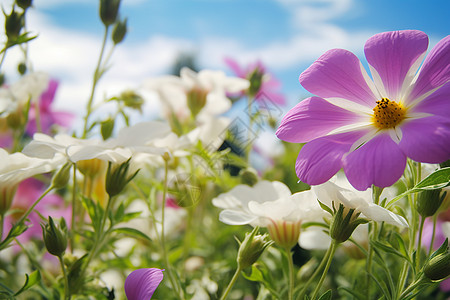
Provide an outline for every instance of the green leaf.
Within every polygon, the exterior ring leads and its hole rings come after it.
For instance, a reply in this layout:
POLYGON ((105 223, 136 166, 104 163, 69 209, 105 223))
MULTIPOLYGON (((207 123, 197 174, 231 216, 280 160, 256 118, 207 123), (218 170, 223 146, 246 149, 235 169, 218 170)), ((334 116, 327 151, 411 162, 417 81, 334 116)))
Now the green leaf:
POLYGON ((406 260, 411 264, 412 263, 409 257, 404 255, 404 254, 399 251, 391 246, 380 242, 378 241, 371 241, 371 244, 375 247, 385 252, 393 254, 402 258, 406 260))
POLYGON ((29 289, 33 286, 39 282, 40 282, 41 276, 38 270, 37 270, 28 275, 29 274, 25 274, 26 277, 25 282, 21 289, 14 294, 14 296, 16 296, 29 289))
POLYGON ((330 300, 332 297, 332 293, 331 289, 330 289, 320 296, 319 300, 330 300))
POLYGON ((394 203, 404 197, 410 194, 419 192, 425 190, 431 190, 443 188, 450 185, 450 167, 439 169, 433 173, 428 176, 411 189, 404 192, 393 199, 386 205, 389 207, 394 203))
POLYGON ((326 205, 321 202, 322 201, 316 200, 318 201, 321 208, 326 211, 332 215, 333 215, 333 211, 326 205))
POLYGON ((340 290, 344 291, 348 293, 354 297, 359 300, 366 300, 367 298, 365 294, 360 293, 354 289, 350 289, 345 287, 339 287, 338 290, 340 290))
POLYGON ((127 227, 119 227, 121 228, 116 228, 112 231, 119 233, 121 233, 134 238, 139 239, 140 239, 151 242, 152 241, 151 238, 142 232, 136 229, 127 227))

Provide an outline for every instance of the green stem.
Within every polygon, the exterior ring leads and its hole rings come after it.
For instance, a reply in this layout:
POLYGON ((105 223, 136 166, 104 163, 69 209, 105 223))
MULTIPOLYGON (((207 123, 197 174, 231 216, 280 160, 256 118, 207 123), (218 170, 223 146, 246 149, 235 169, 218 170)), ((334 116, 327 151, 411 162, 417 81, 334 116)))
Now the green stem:
POLYGON ((73 167, 73 177, 72 198, 72 211, 71 222, 70 239, 71 239, 70 243, 70 247, 72 254, 74 249, 74 244, 76 229, 76 218, 77 214, 76 207, 77 209, 76 192, 76 164, 74 164, 73 167))
POLYGON ((286 247, 285 250, 287 256, 288 262, 288 273, 289 271, 288 278, 289 278, 288 285, 288 300, 292 300, 293 299, 294 285, 294 267, 292 255, 290 247, 286 247))
POLYGON ((408 286, 401 294, 399 299, 404 299, 408 294, 412 292, 426 279, 422 273, 421 276, 415 281, 408 286))
POLYGON ((252 105, 254 98, 253 96, 248 95, 247 100, 248 98, 248 109, 249 123, 249 127, 246 148, 245 147, 245 152, 246 156, 245 156, 247 163, 249 163, 251 150, 252 150, 252 144, 251 142, 253 138, 252 134, 254 117, 252 113, 252 105))
POLYGON ((426 257, 430 257, 433 250, 433 247, 435 238, 436 230, 437 219, 437 215, 436 213, 433 217, 433 228, 431 240, 428 252, 428 256, 426 257))
POLYGON ((312 300, 316 299, 318 293, 325 279, 329 269, 331 265, 332 260, 334 256, 334 254, 337 248, 338 242, 335 240, 333 240, 330 247, 331 250, 330 251, 328 259, 324 270, 318 284, 317 284, 315 289, 311 298, 312 300))
POLYGON ((20 224, 23 223, 33 210, 38 203, 51 191, 53 190, 53 186, 50 186, 38 199, 34 202, 22 216, 16 224, 20 224))
POLYGON ((0 62, 0 70, 2 66, 6 55, 7 50, 6 46, 3 50, 2 56, 0 62))
POLYGON ((239 275, 242 270, 242 268, 238 266, 238 267, 235 272, 226 289, 222 295, 220 299, 221 300, 225 300, 230 292, 236 281, 239 276, 239 275))
POLYGON ((419 271, 420 266, 421 254, 422 235, 424 224, 425 219, 423 216, 420 221, 419 230, 418 240, 417 249, 416 269, 416 273, 420 272, 419 271))
POLYGON ((1 242, 3 237, 4 221, 4 214, 1 214, 0 217, 0 242, 1 242))
POLYGON ((63 274, 64 280, 64 297, 66 300, 70 300, 71 298, 69 286, 69 283, 67 274, 62 255, 58 256, 63 274))
POLYGON ((166 268, 167 273, 173 289, 179 294, 180 299, 184 299, 183 291, 179 287, 174 278, 169 260, 165 242, 165 209, 167 197, 168 181, 168 162, 166 159, 164 160, 165 164, 164 178, 163 195, 161 213, 161 248, 164 261, 166 268))
POLYGON ((93 82, 89 99, 87 105, 86 114, 84 122, 83 133, 82 138, 86 138, 87 133, 88 129, 88 121, 89 117, 92 112, 92 106, 96 87, 102 73, 101 70, 102 61, 108 36, 109 26, 105 26, 105 30, 101 49, 99 57, 95 71, 94 70, 93 82))
POLYGON ((330 255, 332 247, 332 245, 331 244, 327 251, 323 257, 321 262, 312 275, 305 284, 298 297, 296 298, 302 300, 303 300, 308 288, 311 284, 314 281, 326 264, 330 255))

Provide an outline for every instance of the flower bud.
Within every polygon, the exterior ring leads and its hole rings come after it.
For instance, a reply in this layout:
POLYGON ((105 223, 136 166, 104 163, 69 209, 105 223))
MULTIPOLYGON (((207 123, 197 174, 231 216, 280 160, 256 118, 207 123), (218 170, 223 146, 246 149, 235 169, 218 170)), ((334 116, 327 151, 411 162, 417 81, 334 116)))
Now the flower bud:
POLYGON ((24 14, 17 13, 13 8, 10 15, 5 15, 6 20, 5 21, 5 29, 6 35, 8 39, 8 43, 13 43, 19 36, 22 29, 24 25, 24 14))
POLYGON ((272 245, 274 243, 269 240, 267 234, 261 235, 256 235, 260 228, 256 227, 251 232, 246 234, 244 239, 240 245, 238 252, 237 260, 239 268, 243 269, 247 267, 252 266, 259 258, 265 249, 272 245))
POLYGON ((25 10, 32 6, 32 0, 15 0, 16 4, 24 10, 25 10))
POLYGON ((136 176, 139 171, 138 169, 133 175, 128 177, 128 171, 130 163, 131 158, 125 162, 114 168, 112 168, 112 164, 113 163, 109 162, 108 167, 106 178, 106 191, 111 198, 121 193, 127 184, 136 176))
POLYGON ((101 122, 101 133, 103 140, 106 140, 111 137, 112 134, 114 129, 115 123, 115 119, 109 118, 108 119, 101 122))
POLYGON ((251 186, 255 185, 258 181, 258 176, 256 170, 255 170, 252 168, 248 168, 240 171, 241 181, 244 184, 251 186))
POLYGON ((66 163, 66 164, 62 166, 60 170, 53 176, 52 181, 52 186, 56 189, 65 188, 70 178, 70 172, 72 165, 72 163, 66 163))
POLYGON ((340 203, 338 210, 334 214, 330 226, 330 237, 335 240, 339 243, 341 243, 349 239, 354 231, 358 225, 363 224, 369 222, 365 219, 358 218, 360 213, 355 213, 355 210, 346 208, 340 203))
POLYGON ((125 18, 124 20, 116 22, 112 35, 112 39, 115 45, 121 43, 123 40, 127 32, 127 19, 125 18))
POLYGON ((24 75, 26 72, 27 71, 27 67, 25 63, 21 62, 22 63, 19 63, 18 67, 18 71, 20 75, 24 75))
POLYGON ((420 215, 425 218, 434 215, 441 205, 443 201, 444 197, 441 197, 440 193, 442 189, 437 189, 433 190, 426 190, 419 193, 416 203, 416 208, 420 215))
POLYGON ((109 26, 116 22, 117 17, 120 4, 121 0, 100 0, 100 16, 102 21, 105 26, 109 26))
POLYGON ((425 264, 424 269, 424 273, 426 277, 432 280, 437 281, 445 278, 450 275, 450 251, 448 245, 448 237, 438 250, 434 252, 430 258, 425 264))
POLYGON ((49 215, 49 220, 47 224, 41 225, 43 230, 43 237, 45 245, 49 253, 55 256, 59 257, 63 255, 67 247, 67 239, 66 237, 67 233, 67 229, 65 221, 62 217, 59 226, 54 223, 53 219, 49 215))
POLYGON ((126 107, 129 107, 137 110, 142 111, 142 106, 144 103, 144 99, 140 95, 133 91, 129 90, 121 93, 119 97, 119 99, 123 102, 126 107))

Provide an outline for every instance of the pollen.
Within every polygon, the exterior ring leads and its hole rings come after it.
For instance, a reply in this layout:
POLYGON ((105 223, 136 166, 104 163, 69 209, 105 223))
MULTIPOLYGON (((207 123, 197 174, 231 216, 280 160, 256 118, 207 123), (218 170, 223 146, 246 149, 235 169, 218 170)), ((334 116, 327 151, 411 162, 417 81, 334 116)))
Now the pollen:
POLYGON ((376 102, 377 104, 375 108, 373 108, 374 113, 373 116, 373 121, 374 125, 380 129, 384 129, 395 128, 405 117, 405 110, 402 105, 390 100, 386 98, 382 98, 382 99, 376 102))

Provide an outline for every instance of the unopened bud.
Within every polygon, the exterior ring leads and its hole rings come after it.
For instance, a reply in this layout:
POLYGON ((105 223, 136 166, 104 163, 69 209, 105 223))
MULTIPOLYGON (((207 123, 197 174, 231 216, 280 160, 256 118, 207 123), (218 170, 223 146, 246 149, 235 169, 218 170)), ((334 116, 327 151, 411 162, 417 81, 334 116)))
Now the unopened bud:
POLYGON ((106 162, 102 160, 95 158, 94 159, 86 160, 81 160, 76 163, 77 169, 84 175, 90 178, 94 178, 102 174, 104 174, 104 170, 106 169, 106 162))
POLYGON ((24 10, 25 10, 32 6, 32 0, 15 0, 16 4, 24 10))
POLYGON ((17 13, 13 8, 10 15, 5 15, 6 18, 5 23, 5 29, 6 35, 8 39, 8 43, 12 43, 17 40, 24 25, 24 15, 19 13, 17 13))
POLYGON ((424 267, 424 273, 426 277, 430 279, 435 281, 443 279, 450 275, 450 253, 448 245, 448 237, 438 250, 434 252, 430 258, 426 263, 424 267))
POLYGON ((269 231, 270 236, 275 243, 279 246, 285 248, 292 248, 298 241, 300 235, 301 227, 301 221, 290 221, 278 220, 270 223, 267 227, 269 231))
POLYGON ((368 222, 368 220, 364 219, 358 217, 360 213, 355 213, 355 210, 346 208, 340 203, 338 210, 334 214, 330 226, 330 237, 339 243, 341 243, 349 239, 356 227, 360 225, 368 222))
POLYGON ((269 240, 267 234, 261 235, 256 235, 260 228, 256 227, 250 233, 246 233, 245 237, 240 245, 237 258, 238 266, 242 269, 253 265, 259 258, 266 248, 267 248, 273 244, 273 242, 269 240))
POLYGON ((68 182, 70 178, 70 172, 72 165, 72 163, 66 163, 66 164, 62 166, 60 170, 53 176, 52 181, 52 186, 57 189, 63 188, 66 187, 68 182))
POLYGON ((426 190, 419 193, 416 204, 416 208, 420 215, 425 218, 434 215, 441 205, 443 201, 444 197, 441 197, 440 192, 441 194, 441 189, 436 189, 434 190, 426 190))
POLYGON ((124 20, 116 22, 115 26, 113 30, 112 37, 114 44, 118 44, 122 42, 127 32, 127 19, 125 18, 124 20))
POLYGON ((194 117, 194 119, 206 104, 208 91, 202 89, 194 88, 187 93, 187 103, 188 107, 190 110, 193 117, 194 117))
POLYGON ((138 170, 132 175, 128 177, 128 171, 130 164, 131 157, 125 162, 114 168, 113 169, 112 164, 113 163, 109 162, 108 167, 106 178, 106 191, 111 198, 121 193, 127 184, 136 176, 139 171, 138 170))
POLYGON ((109 26, 115 23, 117 18, 119 8, 121 0, 100 0, 100 16, 102 21, 105 26, 109 26))
POLYGON ((49 215, 49 219, 48 224, 42 225, 43 231, 43 237, 45 245, 49 253, 55 256, 59 257, 63 255, 67 247, 67 239, 66 237, 67 233, 67 229, 65 221, 62 217, 59 226, 54 223, 53 219, 49 215))
POLYGON ((248 78, 250 82, 250 86, 248 90, 249 95, 253 97, 257 95, 261 88, 263 80, 264 72, 265 71, 261 70, 257 67, 258 68, 255 68, 248 78))
POLYGON ((141 111, 142 106, 144 103, 144 99, 140 95, 133 91, 129 90, 128 91, 124 91, 120 96, 120 100, 125 104, 125 106, 141 111))
POLYGON ((22 63, 19 63, 18 67, 18 71, 20 75, 24 75, 26 72, 27 71, 27 67, 25 63, 21 62, 22 63))
POLYGON ((11 185, 6 185, 1 187, 0 188, 0 217, 4 216, 6 212, 10 209, 13 200, 17 189, 17 185, 9 186, 11 185))
POLYGON ((244 170, 241 170, 240 174, 241 178, 241 182, 244 184, 251 186, 255 185, 258 181, 258 176, 256 170, 255 170, 252 168, 248 168, 244 170))
POLYGON ((111 137, 112 134, 114 129, 115 123, 115 119, 110 118, 101 122, 101 133, 103 140, 106 140, 111 137))

